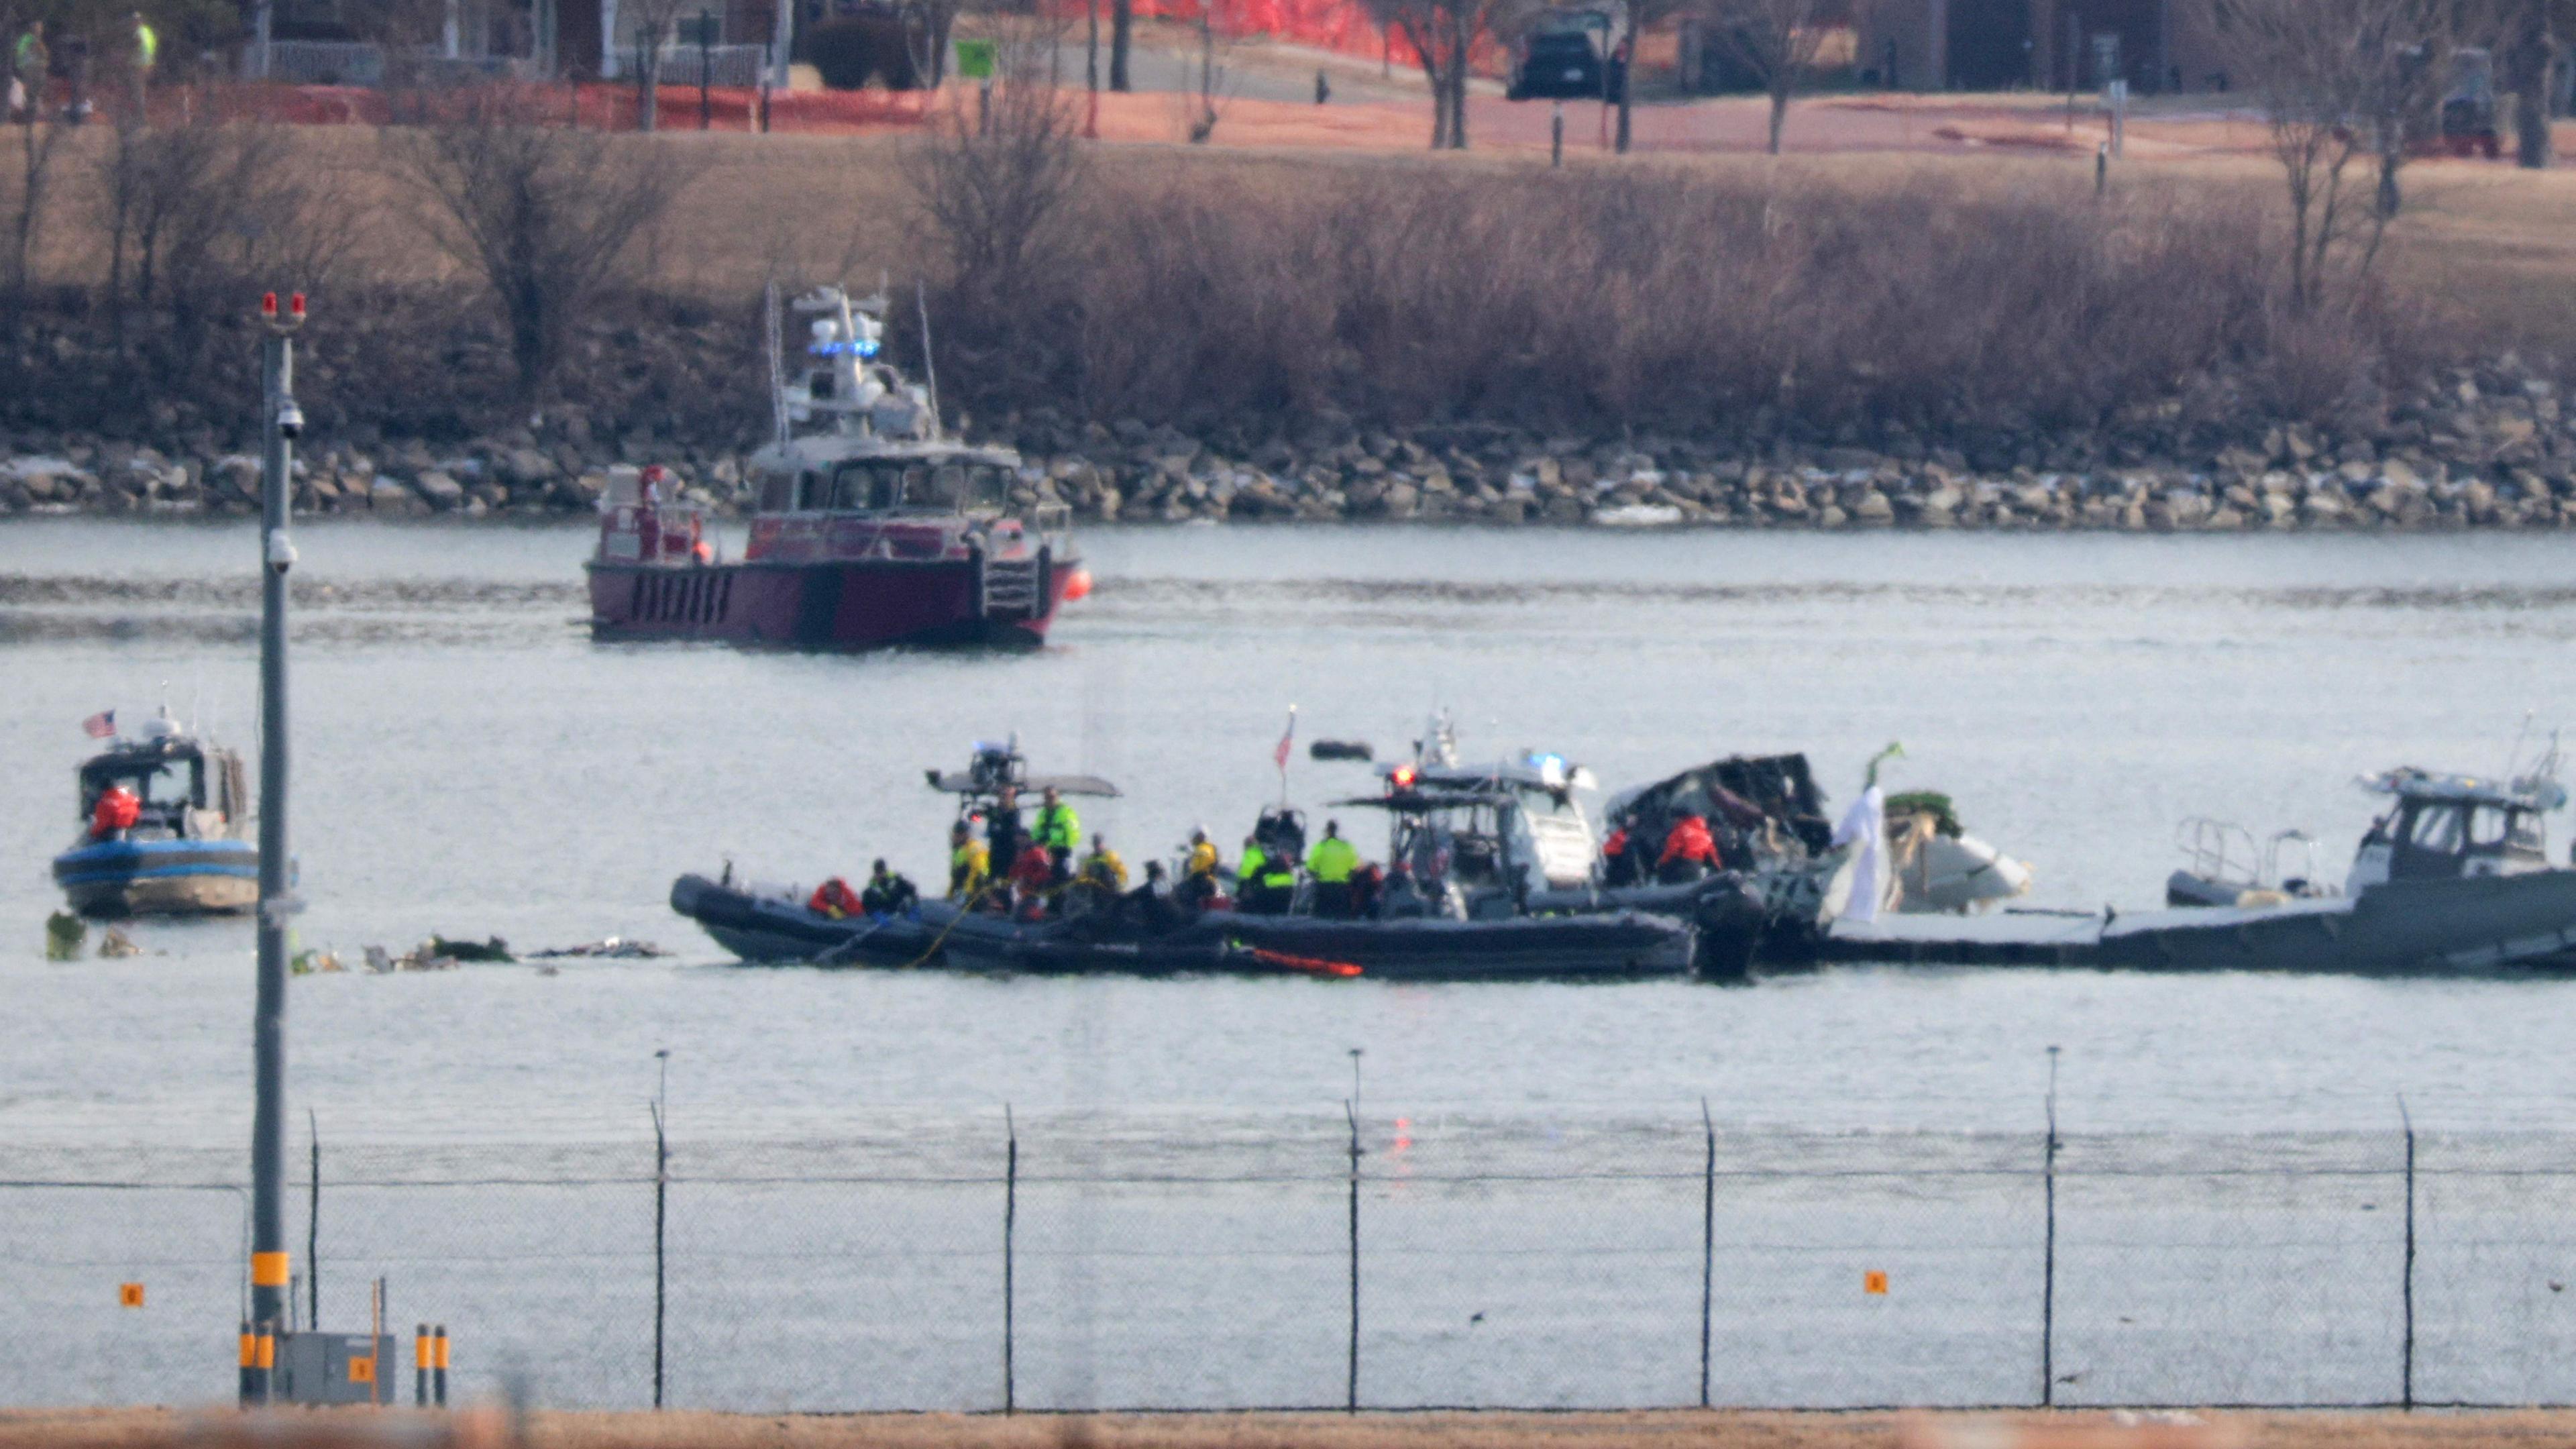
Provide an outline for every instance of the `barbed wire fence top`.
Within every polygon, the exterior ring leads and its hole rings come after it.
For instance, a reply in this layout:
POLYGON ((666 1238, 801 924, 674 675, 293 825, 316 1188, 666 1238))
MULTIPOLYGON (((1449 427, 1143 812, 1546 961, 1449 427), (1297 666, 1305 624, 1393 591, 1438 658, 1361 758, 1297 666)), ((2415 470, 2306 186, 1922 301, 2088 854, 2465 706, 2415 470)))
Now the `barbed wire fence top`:
MULTIPOLYGON (((462 1397, 520 1388, 541 1405, 752 1410, 1470 1407, 2561 1404, 2576 1402, 2576 1239, 2561 1207, 2576 1188, 2576 1137, 2419 1131, 2265 1134, 1827 1133, 1737 1128, 1690 1113, 1571 1121, 1394 1111, 1301 1114, 1062 1113, 908 1121, 828 1139, 694 1141, 674 1134, 665 1172, 652 1142, 337 1144, 322 1127, 318 1194, 304 1152, 293 1191, 300 1298, 329 1330, 363 1330, 368 1283, 389 1280, 391 1321, 447 1323, 462 1397)), ((10 1404, 217 1401, 233 1388, 228 1344, 242 1301, 244 1195, 237 1152, 160 1149, 0 1149, 0 1334, 10 1404), (119 1304, 128 1282, 148 1285, 145 1307, 119 1304)))

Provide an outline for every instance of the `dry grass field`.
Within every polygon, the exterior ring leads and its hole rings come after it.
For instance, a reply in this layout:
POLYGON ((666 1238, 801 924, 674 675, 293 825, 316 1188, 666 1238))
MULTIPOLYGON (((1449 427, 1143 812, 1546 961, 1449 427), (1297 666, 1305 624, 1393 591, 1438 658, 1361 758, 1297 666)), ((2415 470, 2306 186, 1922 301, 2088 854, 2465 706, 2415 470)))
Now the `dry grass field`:
MULTIPOLYGON (((2187 1449, 2203 1444, 2241 1449, 2538 1449, 2576 1443, 2576 1412, 2330 1412, 2214 1414, 2191 1426, 2150 1423, 2127 1428, 2100 1412, 1996 1415, 1673 1411, 1608 1414, 1275 1414, 1095 1417, 914 1415, 780 1416, 684 1412, 539 1414, 528 1427, 530 1449, 1894 1449, 1901 1444, 1989 1449, 2187 1449)), ((226 1430, 230 1415, 190 1416, 164 1410, 0 1412, 0 1449, 173 1449, 180 1444, 231 1445, 252 1442, 226 1430)), ((382 1423, 361 1411, 348 1411, 333 1422, 356 1430, 382 1423)), ((317 1414, 297 1419, 306 1428, 323 1427, 317 1414)), ((402 1442, 351 1437, 348 1445, 402 1442)))
MULTIPOLYGON (((608 138, 687 177, 669 211, 637 241, 641 300, 592 293, 577 401, 595 410, 714 396, 653 359, 679 354, 636 342, 688 333, 691 359, 734 337, 751 345, 761 283, 926 281, 943 342, 961 362, 959 400, 986 417, 1045 403, 1078 417, 1208 425, 1339 412, 1387 424, 1498 416, 1565 430, 1700 428, 1764 414, 1808 430, 1988 431, 2008 453, 2037 428, 2094 428, 2129 405, 2199 390, 2284 417, 2352 416, 2382 389, 2425 386, 2430 366, 2514 350, 2543 367, 2576 366, 2576 172, 2446 160, 2416 164, 2379 273, 2390 286, 2311 313, 2284 305, 2281 181, 2241 118, 2187 113, 2141 119, 2101 201, 2082 127, 2038 99, 1817 99, 1797 123, 1810 140, 1847 130, 1849 145, 1772 157, 1738 147, 1649 149, 1625 158, 1577 148, 1554 170, 1543 151, 1503 141, 1464 153, 1338 143, 1281 120, 1278 145, 1232 114, 1212 146, 1139 139, 1080 144, 1070 204, 1018 246, 1011 267, 969 279, 963 235, 929 236, 917 221, 918 132, 753 135, 722 130, 608 138)), ((481 361, 404 374, 367 329, 483 342, 488 290, 442 253, 388 143, 417 135, 316 125, 277 133, 291 175, 307 183, 291 222, 244 222, 244 235, 322 238, 293 261, 369 379, 340 404, 395 429, 468 427, 538 393, 481 361)), ((84 339, 124 327, 128 309, 102 286, 113 254, 101 181, 115 138, 102 126, 72 134, 34 274, 55 287, 47 324, 84 339)), ((86 383, 25 410, 30 423, 84 427, 86 383)), ((1666 109, 1658 125, 1734 126, 1743 102, 1666 109)), ((1387 101, 1302 110, 1336 124, 1370 110, 1411 124, 1418 108, 1387 101)), ((201 267, 195 314, 219 314, 242 288, 201 267)), ((184 393, 190 375, 165 368, 164 393, 184 393)), ((0 217, 16 170, 0 160, 0 217)))
MULTIPOLYGON (((652 244, 651 270, 663 288, 711 299, 738 299, 770 275, 915 273, 901 134, 835 136, 679 133, 629 142, 700 154, 708 161, 652 244)), ((2392 234, 2391 274, 2428 297, 2466 309, 2502 343, 2576 353, 2576 168, 2530 173, 2494 164, 2443 160, 2418 164, 2410 173, 2410 207, 2392 234)), ((1974 192, 2090 195, 2090 156, 2000 149, 1959 152, 1860 149, 1769 157, 1733 152, 1650 152, 1622 160, 1580 151, 1569 156, 1570 172, 1626 167, 1701 174, 1746 184, 1823 182, 1865 190, 1938 178, 1974 192)), ((1506 146, 1454 155, 1323 145, 1234 145, 1203 148, 1145 142, 1100 145, 1093 158, 1101 177, 1149 183, 1148 191, 1219 176, 1232 186, 1282 194, 1332 189, 1353 177, 1470 172, 1548 183, 1543 157, 1506 146)), ((453 280, 451 266, 428 246, 385 166, 376 134, 358 127, 311 127, 293 137, 298 167, 334 179, 338 206, 359 219, 346 261, 352 273, 391 282, 453 280)), ((2200 151, 2131 162, 2114 176, 2114 186, 2243 195, 2276 205, 2277 174, 2259 155, 2200 151)), ((49 231, 42 274, 63 282, 92 280, 102 264, 90 207, 75 174, 49 231)), ((75 162, 105 149, 104 129, 80 136, 75 162)), ((0 165, 0 207, 5 207, 14 169, 0 165)))

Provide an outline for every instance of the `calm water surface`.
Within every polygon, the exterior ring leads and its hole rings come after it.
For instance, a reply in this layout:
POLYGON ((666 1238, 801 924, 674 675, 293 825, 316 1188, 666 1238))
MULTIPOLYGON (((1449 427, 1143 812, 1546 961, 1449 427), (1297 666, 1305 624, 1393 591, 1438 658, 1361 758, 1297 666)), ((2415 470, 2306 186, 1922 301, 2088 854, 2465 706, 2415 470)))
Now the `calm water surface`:
MULTIPOLYGON (((2036 864, 2038 904, 2155 903, 2185 816, 2317 831, 2338 872, 2370 810, 2352 777, 2399 763, 2478 771, 2502 766, 2527 710, 2545 731, 2576 705, 2576 558, 2553 538, 2148 538, 1296 529, 1100 529, 1082 538, 1100 585, 1038 656, 822 658, 589 642, 578 576, 587 530, 308 523, 298 529, 295 838, 307 900, 299 942, 343 950, 497 932, 524 949, 625 933, 676 947, 676 960, 301 978, 293 985, 294 1095, 340 1137, 476 1142, 633 1136, 666 1047, 675 1115, 692 1135, 766 1137, 1094 1108, 1210 1122, 1335 1112, 1361 1047, 1371 1112, 1531 1121, 1691 1115, 1706 1094, 1723 1120, 1807 1127, 2024 1128, 2035 1118, 2047 1044, 2064 1046, 2065 1117, 2078 1129, 2382 1127, 2402 1091, 2419 1117, 2472 1127, 2562 1125, 2576 1075, 2564 1025, 2576 985, 1847 969, 1750 986, 1410 986, 1308 981, 1048 981, 734 967, 663 903, 673 875, 722 863, 783 883, 863 872, 874 854, 935 880, 950 806, 919 773, 1014 730, 1038 769, 1084 767, 1118 779, 1127 798, 1082 807, 1130 860, 1173 851, 1195 822, 1232 841, 1278 784, 1268 754, 1293 703, 1301 733, 1401 747, 1435 705, 1454 709, 1469 756, 1542 745, 1584 762, 1614 788, 1725 752, 1805 749, 1839 801, 1879 745, 1904 741, 1891 783, 1952 792, 1971 829, 2036 864)), ((0 528, 0 960, 13 1028, 0 1062, 0 1140, 236 1147, 246 1133, 251 932, 243 922, 141 926, 144 958, 53 966, 40 958, 49 856, 71 839, 80 718, 111 705, 132 722, 163 698, 249 751, 256 714, 254 535, 248 527, 61 521, 0 528)), ((1298 759, 1289 791, 1319 817, 1367 775, 1298 759)))

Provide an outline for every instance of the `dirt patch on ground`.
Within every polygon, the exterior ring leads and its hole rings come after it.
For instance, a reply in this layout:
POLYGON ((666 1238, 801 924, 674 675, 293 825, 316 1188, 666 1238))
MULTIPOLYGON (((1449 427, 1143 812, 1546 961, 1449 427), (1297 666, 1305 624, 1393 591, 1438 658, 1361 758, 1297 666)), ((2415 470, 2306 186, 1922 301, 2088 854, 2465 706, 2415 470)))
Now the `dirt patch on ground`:
MULTIPOLYGON (((2102 1412, 1996 1415, 1665 1411, 1609 1414, 1253 1414, 1065 1416, 863 1415, 742 1415, 687 1412, 539 1414, 531 1422, 532 1449, 1066 1449, 1880 1449, 1897 1445, 1911 1424, 1918 1438, 2011 1447, 2076 1434, 2092 1447, 2137 1442, 2139 1449, 2203 1439, 2262 1449, 2522 1449, 2576 1442, 2576 1411, 2243 1413, 2206 1415, 2206 1430, 2151 1422, 2131 1428, 2102 1412)), ((0 1449, 156 1449, 231 1418, 161 1410, 0 1412, 0 1449)), ((347 1410, 351 1428, 382 1422, 347 1410)))

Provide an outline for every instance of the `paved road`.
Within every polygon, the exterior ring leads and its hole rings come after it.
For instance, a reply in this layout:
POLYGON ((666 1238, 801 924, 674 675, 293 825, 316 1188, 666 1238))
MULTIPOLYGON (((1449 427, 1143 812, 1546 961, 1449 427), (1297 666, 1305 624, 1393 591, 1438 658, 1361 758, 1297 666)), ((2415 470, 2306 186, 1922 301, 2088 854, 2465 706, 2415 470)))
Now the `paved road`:
MULTIPOLYGON (((1417 71, 1399 67, 1391 78, 1383 76, 1379 65, 1361 58, 1266 42, 1220 43, 1216 51, 1217 91, 1232 98, 1312 104, 1316 70, 1327 72, 1334 103, 1398 103, 1421 100, 1426 96, 1417 71)), ((1142 28, 1130 54, 1130 85, 1137 92, 1194 92, 1199 88, 1200 56, 1194 46, 1181 48, 1185 35, 1142 28)), ((1087 46, 1082 25, 1076 23, 1069 42, 1059 47, 1060 73, 1066 86, 1081 88, 1086 76, 1087 46)), ((1107 27, 1104 21, 1100 68, 1105 86, 1108 66, 1107 27)))

